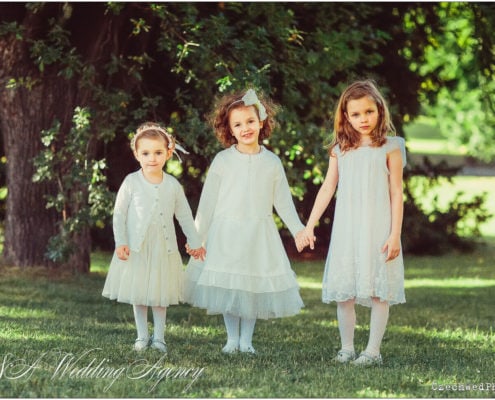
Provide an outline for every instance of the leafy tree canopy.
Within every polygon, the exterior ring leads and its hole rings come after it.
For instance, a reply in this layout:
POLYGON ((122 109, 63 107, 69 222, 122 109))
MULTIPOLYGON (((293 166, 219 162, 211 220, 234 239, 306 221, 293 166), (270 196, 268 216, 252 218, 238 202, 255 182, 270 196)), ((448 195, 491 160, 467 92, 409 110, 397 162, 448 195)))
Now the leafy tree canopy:
MULTIPOLYGON (((217 96, 227 91, 252 86, 262 90, 282 106, 278 129, 268 143, 285 163, 293 192, 301 202, 301 215, 306 216, 326 167, 327 157, 324 144, 330 141, 333 111, 341 90, 354 79, 374 77, 389 100, 395 125, 400 129, 405 117, 414 117, 419 111, 418 92, 428 93, 424 86, 440 67, 423 70, 421 65, 433 62, 424 45, 434 48, 432 40, 441 36, 440 29, 447 24, 444 5, 433 3, 223 3, 28 3, 0 4, 0 81, 4 89, 0 94, 0 121, 9 165, 16 165, 21 153, 36 150, 36 169, 33 164, 22 173, 36 178, 54 209, 63 211, 58 219, 62 226, 59 239, 75 242, 96 220, 77 216, 92 216, 92 211, 85 211, 95 190, 101 204, 112 204, 103 199, 107 180, 101 178, 102 168, 108 164, 107 177, 111 189, 115 190, 126 173, 135 168, 127 138, 140 122, 152 120, 166 124, 192 154, 181 164, 170 162, 167 168, 180 175, 193 206, 201 191, 201 179, 214 155, 220 148, 205 120, 217 96), (80 171, 70 166, 70 154, 78 154, 80 171), (77 125, 82 115, 85 126, 77 125)), ((22 249, 17 247, 12 223, 26 217, 14 205, 24 201, 22 194, 28 184, 13 185, 14 173, 7 168, 8 198, 6 240, 9 252, 22 258, 22 249)), ((478 6, 463 5, 458 8, 463 18, 470 9, 478 19, 487 17, 478 6)), ((492 37, 486 31, 477 35, 484 38, 483 44, 492 37)), ((455 39, 446 40, 446 45, 455 46, 455 39)), ((468 39, 465 46, 476 46, 468 39)), ((475 83, 465 81, 469 88, 475 83)), ((91 246, 86 242, 78 247, 91 246)))
MULTIPOLYGON (((423 113, 434 118, 444 136, 454 140, 460 145, 466 145, 468 152, 471 156, 488 161, 495 159, 495 42, 493 34, 495 23, 495 6, 491 3, 450 3, 440 3, 434 10, 439 22, 437 31, 427 30, 428 43, 424 50, 424 57, 416 60, 411 51, 411 68, 422 77, 420 92, 423 113)), ((411 14, 406 23, 406 28, 416 30, 418 25, 424 25, 426 21, 421 14, 411 14)))

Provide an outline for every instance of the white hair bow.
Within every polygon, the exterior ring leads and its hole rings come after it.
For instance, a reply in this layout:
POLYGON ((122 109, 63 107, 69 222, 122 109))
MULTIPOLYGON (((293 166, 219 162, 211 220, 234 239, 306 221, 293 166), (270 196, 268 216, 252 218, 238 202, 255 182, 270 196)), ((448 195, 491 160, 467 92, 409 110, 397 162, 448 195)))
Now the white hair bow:
POLYGON ((258 98, 254 90, 250 88, 242 98, 242 100, 246 106, 250 106, 253 105, 257 107, 259 114, 260 121, 264 121, 267 117, 266 109, 264 106, 258 98))

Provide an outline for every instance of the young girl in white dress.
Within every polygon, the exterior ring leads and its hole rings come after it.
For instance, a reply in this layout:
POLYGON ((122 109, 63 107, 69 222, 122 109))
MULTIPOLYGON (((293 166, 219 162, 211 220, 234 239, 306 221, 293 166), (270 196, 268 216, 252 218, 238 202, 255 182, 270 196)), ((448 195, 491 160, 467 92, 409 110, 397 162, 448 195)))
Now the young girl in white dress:
POLYGON ((156 123, 145 123, 139 127, 131 143, 132 150, 141 167, 139 170, 126 176, 117 194, 113 217, 113 228, 116 247, 105 283, 102 295, 119 302, 132 304, 137 328, 137 338, 134 345, 135 351, 143 351, 149 346, 163 352, 167 351, 164 338, 167 306, 183 301, 183 266, 177 243, 173 218, 176 217, 192 249, 188 252, 194 257, 204 258, 204 252, 194 224, 191 210, 181 185, 174 177, 163 172, 164 165, 176 150, 175 139, 156 123), (154 324, 154 332, 151 340, 148 331, 147 315, 149 305, 152 309, 154 324))
POLYGON ((314 228, 331 200, 338 185, 336 206, 329 251, 324 271, 322 299, 324 303, 337 302, 337 315, 342 346, 336 358, 337 362, 351 362, 356 365, 380 364, 382 360, 380 353, 381 342, 385 331, 389 313, 389 305, 405 303, 404 284, 404 267, 400 240, 403 215, 403 196, 402 173, 406 161, 404 139, 393 136, 395 132, 385 100, 371 80, 354 82, 342 93, 336 111, 334 126, 334 141, 329 151, 330 159, 327 175, 317 195, 302 241, 314 248, 314 228), (367 346, 357 359, 354 347, 354 331, 356 323, 355 303, 371 307, 370 332, 367 346))
POLYGON ((187 300, 195 306, 206 309, 209 314, 223 314, 227 335, 227 343, 221 350, 225 353, 244 352, 255 353, 252 340, 256 320, 296 315, 303 306, 295 274, 292 270, 273 217, 273 206, 294 237, 305 228, 297 214, 283 167, 279 158, 261 144, 264 139, 269 137, 273 128, 275 108, 268 100, 260 101, 254 91, 250 90, 225 96, 219 102, 211 121, 217 137, 226 149, 216 155, 209 169, 202 192, 196 218, 196 225, 207 251, 206 261, 191 260, 186 271, 190 281, 187 300))

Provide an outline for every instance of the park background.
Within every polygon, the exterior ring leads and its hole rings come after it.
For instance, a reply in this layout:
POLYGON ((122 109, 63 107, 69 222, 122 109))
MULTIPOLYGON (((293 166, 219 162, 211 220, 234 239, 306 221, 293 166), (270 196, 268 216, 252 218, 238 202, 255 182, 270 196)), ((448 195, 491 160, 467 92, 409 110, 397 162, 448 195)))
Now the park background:
MULTIPOLYGON (((66 3, 0 3, 0 121, 2 156, 0 165, 2 254, 0 270, 0 396, 5 397, 494 397, 495 191, 495 78, 495 4, 470 2, 428 3, 66 3), (321 280, 334 208, 332 204, 317 229, 317 251, 295 254, 286 228, 277 220, 299 281, 306 308, 294 318, 258 322, 254 339, 259 355, 226 357, 219 352, 224 339, 222 319, 184 305, 168 309, 167 340, 171 353, 163 360, 151 351, 144 356, 150 366, 206 368, 193 384, 188 377, 165 379, 151 389, 153 379, 116 379, 75 376, 53 377, 54 367, 66 353, 80 357, 79 366, 88 365, 92 356, 84 353, 98 348, 97 359, 110 368, 129 367, 142 357, 131 352, 135 331, 131 307, 102 299, 101 291, 113 247, 111 216, 115 193, 125 175, 138 167, 129 148, 129 138, 139 123, 148 120, 162 122, 191 154, 167 163, 167 171, 179 178, 195 212, 208 164, 221 148, 205 121, 217 95, 250 86, 260 89, 281 105, 278 128, 266 145, 282 159, 302 221, 306 220, 327 166, 326 146, 331 140, 333 114, 339 94, 347 84, 359 78, 373 78, 386 96, 398 134, 406 139, 409 163, 405 170, 405 212, 403 238, 406 266, 406 305, 393 307, 383 346, 384 367, 360 370, 330 363, 340 346, 334 306, 320 304, 321 280)), ((357 343, 365 346, 369 319, 367 309, 358 309, 357 343)))

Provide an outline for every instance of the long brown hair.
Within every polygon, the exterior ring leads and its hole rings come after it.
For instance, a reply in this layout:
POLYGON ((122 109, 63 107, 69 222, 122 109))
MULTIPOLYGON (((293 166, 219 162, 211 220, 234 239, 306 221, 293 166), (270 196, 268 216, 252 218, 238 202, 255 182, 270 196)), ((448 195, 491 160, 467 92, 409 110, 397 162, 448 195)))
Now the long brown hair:
POLYGON ((346 118, 348 101, 357 100, 367 96, 374 101, 378 109, 378 122, 376 127, 371 134, 372 146, 379 147, 385 143, 387 135, 395 136, 395 128, 391 120, 389 111, 385 100, 375 84, 372 80, 363 80, 354 82, 346 88, 340 97, 335 113, 334 128, 334 136, 332 144, 330 145, 329 152, 331 153, 333 148, 338 144, 343 152, 356 148, 360 145, 361 135, 351 125, 346 118))

